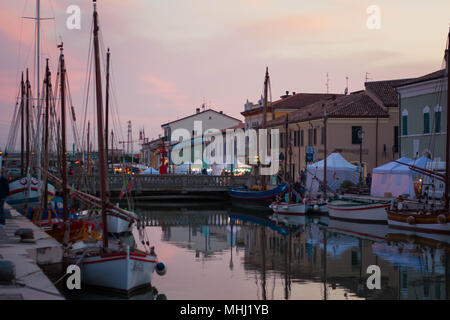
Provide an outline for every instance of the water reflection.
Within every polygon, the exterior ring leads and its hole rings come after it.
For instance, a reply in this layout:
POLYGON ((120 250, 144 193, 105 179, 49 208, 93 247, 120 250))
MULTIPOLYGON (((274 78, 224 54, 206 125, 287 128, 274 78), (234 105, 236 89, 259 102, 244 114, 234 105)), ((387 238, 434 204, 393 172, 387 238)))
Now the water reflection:
MULTIPOLYGON (((403 234, 384 225, 364 224, 337 221, 326 217, 309 217, 271 216, 237 211, 224 208, 166 209, 137 209, 145 224, 144 232, 156 249, 159 259, 167 264, 168 271, 165 277, 153 276, 153 285, 169 299, 365 299, 448 299, 448 245, 440 239, 425 238, 421 235, 403 234), (381 290, 369 290, 365 282, 369 276, 366 268, 371 265, 378 265, 381 270, 381 290)), ((135 241, 140 246, 136 230, 128 241, 135 241)), ((140 295, 141 299, 155 299, 154 293, 150 296, 140 295)))

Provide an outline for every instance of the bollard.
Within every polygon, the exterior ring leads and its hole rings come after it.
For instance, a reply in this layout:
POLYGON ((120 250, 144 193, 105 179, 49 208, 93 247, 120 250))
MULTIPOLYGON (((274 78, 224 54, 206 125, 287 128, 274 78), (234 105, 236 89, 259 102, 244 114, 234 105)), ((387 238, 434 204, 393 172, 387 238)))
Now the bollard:
POLYGON ((7 260, 0 260, 0 285, 14 285, 16 276, 14 264, 11 261, 7 260))
POLYGON ((26 243, 34 243, 35 241, 34 237, 33 230, 28 228, 23 228, 16 230, 15 235, 16 236, 20 236, 20 241, 26 243))

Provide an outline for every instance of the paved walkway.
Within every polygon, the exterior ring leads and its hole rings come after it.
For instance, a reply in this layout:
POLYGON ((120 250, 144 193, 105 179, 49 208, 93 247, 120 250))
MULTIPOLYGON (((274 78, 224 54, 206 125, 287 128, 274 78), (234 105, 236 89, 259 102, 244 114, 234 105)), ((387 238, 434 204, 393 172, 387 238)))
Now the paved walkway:
POLYGON ((62 246, 57 241, 41 230, 30 221, 6 204, 5 208, 10 211, 10 217, 6 219, 6 224, 4 228, 0 228, 0 260, 9 260, 14 264, 16 275, 16 285, 0 285, 0 300, 60 300, 64 298, 55 287, 39 267, 39 265, 46 265, 62 262, 62 246), (20 238, 14 235, 15 231, 20 228, 29 228, 33 230, 36 243, 24 243, 20 242, 20 238))

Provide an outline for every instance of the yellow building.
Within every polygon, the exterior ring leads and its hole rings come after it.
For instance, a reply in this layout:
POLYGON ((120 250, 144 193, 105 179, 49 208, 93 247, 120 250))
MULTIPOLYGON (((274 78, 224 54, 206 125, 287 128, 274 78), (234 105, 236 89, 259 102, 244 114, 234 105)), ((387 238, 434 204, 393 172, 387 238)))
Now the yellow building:
POLYGON ((307 150, 315 152, 315 162, 324 159, 325 140, 328 155, 334 152, 339 152, 346 160, 358 165, 361 157, 364 171, 364 176, 375 167, 398 158, 398 106, 395 86, 408 79, 366 82, 366 89, 347 95, 335 96, 323 99, 299 108, 295 111, 268 122, 266 128, 278 128, 280 132, 280 150, 281 168, 288 167, 287 171, 292 180, 298 180, 300 170, 306 167, 306 154, 307 150), (358 135, 359 129, 364 132, 361 147, 358 135), (325 135, 324 118, 325 110, 327 115, 326 137, 325 135))

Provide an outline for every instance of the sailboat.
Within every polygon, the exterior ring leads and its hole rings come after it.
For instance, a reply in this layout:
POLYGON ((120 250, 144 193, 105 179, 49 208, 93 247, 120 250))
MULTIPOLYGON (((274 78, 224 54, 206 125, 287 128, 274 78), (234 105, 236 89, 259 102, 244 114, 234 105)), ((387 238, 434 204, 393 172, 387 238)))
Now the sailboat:
MULTIPOLYGON (((21 90, 21 101, 19 109, 21 124, 21 178, 11 181, 9 186, 10 192, 8 203, 19 210, 25 209, 26 212, 30 206, 33 208, 39 205, 41 197, 53 197, 56 192, 54 186, 50 185, 44 186, 41 180, 41 171, 40 167, 41 161, 41 134, 40 129, 41 107, 40 84, 40 23, 43 19, 40 15, 40 0, 36 0, 36 10, 37 16, 33 18, 36 22, 36 48, 35 55, 36 67, 35 71, 36 77, 36 95, 37 107, 36 130, 35 134, 36 138, 35 155, 38 168, 36 172, 37 176, 33 176, 31 168, 32 167, 31 158, 32 154, 30 144, 32 135, 30 126, 32 110, 30 104, 32 100, 31 87, 28 75, 28 68, 26 75, 26 83, 24 82, 22 73, 21 90), (48 190, 47 194, 41 194, 42 187, 48 190), (26 154, 23 152, 26 147, 26 154)), ((11 127, 10 137, 15 141, 15 135, 11 133, 15 131, 14 119, 11 127)), ((6 155, 11 150, 5 150, 6 155)), ((12 149, 15 147, 11 145, 12 149)))
POLYGON ((450 82, 448 79, 450 64, 450 30, 448 36, 447 47, 445 51, 446 63, 447 99, 447 108, 446 161, 446 166, 445 175, 408 165, 411 169, 416 170, 422 173, 436 178, 445 182, 444 208, 433 207, 425 205, 421 208, 406 208, 402 202, 395 200, 387 210, 387 217, 389 226, 394 228, 426 233, 437 234, 450 235, 450 148, 450 136, 449 132, 450 122, 450 112, 448 112, 450 105, 450 82))
MULTIPOLYGON (((243 187, 239 188, 230 188, 229 193, 230 197, 237 201, 240 201, 249 206, 261 206, 261 208, 267 208, 275 199, 279 195, 283 193, 287 190, 287 184, 285 183, 278 184, 278 185, 271 189, 267 189, 266 181, 265 180, 265 176, 260 175, 261 179, 261 186, 256 186, 253 188, 247 188, 243 187)), ((265 129, 266 125, 267 118, 268 98, 268 92, 270 84, 270 79, 268 69, 267 67, 266 69, 264 85, 264 96, 263 119, 262 128, 265 129)), ((257 169, 261 170, 261 164, 258 164, 257 169)))
MULTIPOLYGON (((326 110, 324 110, 324 127, 325 131, 324 152, 325 157, 324 160, 324 181, 319 181, 319 183, 323 185, 323 199, 312 199, 309 193, 304 197, 292 188, 292 184, 289 182, 289 189, 288 193, 289 197, 293 194, 296 194, 297 203, 293 202, 290 198, 283 201, 279 201, 275 202, 270 205, 275 214, 290 215, 296 215, 303 216, 310 212, 325 214, 328 212, 326 204, 327 194, 326 172, 327 168, 326 133, 326 110)), ((288 139, 288 116, 286 116, 285 130, 286 132, 286 140, 285 144, 291 148, 292 145, 288 139)), ((316 176, 315 179, 319 180, 316 176)))
MULTIPOLYGON (((30 145, 31 139, 31 119, 32 115, 30 101, 32 101, 31 86, 27 69, 25 82, 22 73, 21 88, 21 100, 18 112, 20 114, 21 140, 21 177, 10 181, 9 186, 10 191, 7 202, 13 207, 26 213, 29 208, 35 208, 40 205, 41 193, 41 189, 43 185, 42 181, 31 173, 31 158, 32 154, 30 145)), ((50 184, 47 184, 47 197, 51 198, 55 196, 56 190, 54 186, 50 184)), ((38 134, 38 141, 39 139, 39 132, 38 134)))
MULTIPOLYGON (((77 264, 81 267, 82 282, 87 286, 93 286, 130 294, 132 292, 142 288, 151 287, 152 274, 154 270, 161 275, 165 274, 166 268, 164 264, 159 262, 153 246, 149 251, 143 251, 120 242, 109 240, 108 233, 107 215, 114 207, 109 202, 106 187, 106 157, 103 125, 104 117, 101 79, 99 38, 98 34, 99 30, 97 7, 96 0, 93 0, 93 18, 94 22, 93 33, 95 64, 96 96, 97 112, 97 130, 99 161, 99 171, 103 234, 103 241, 91 243, 83 241, 73 244, 64 261, 69 264, 77 264)), ((115 207, 116 210, 121 210, 115 207)))

